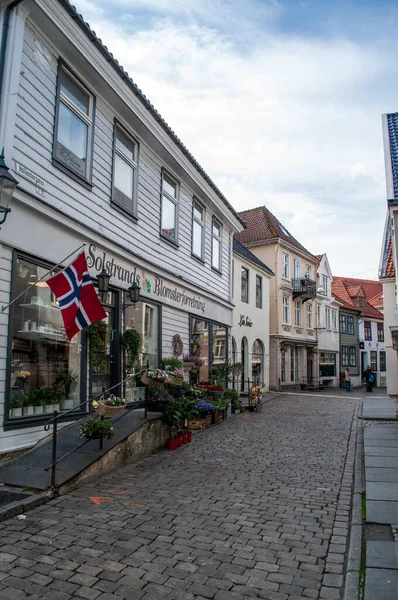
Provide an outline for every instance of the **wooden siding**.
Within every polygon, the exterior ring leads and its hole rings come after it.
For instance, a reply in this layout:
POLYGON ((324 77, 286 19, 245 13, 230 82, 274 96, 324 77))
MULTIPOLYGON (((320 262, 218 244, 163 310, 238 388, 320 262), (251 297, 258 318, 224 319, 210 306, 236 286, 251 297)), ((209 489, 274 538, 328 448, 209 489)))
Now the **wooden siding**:
MULTIPOLYGON (((345 334, 340 332, 340 372, 344 371, 346 367, 342 365, 342 360, 343 356, 342 351, 342 346, 355 346, 356 350, 356 367, 349 366, 350 371, 352 376, 360 375, 360 356, 359 349, 358 326, 358 316, 348 311, 340 310, 339 315, 352 316, 354 320, 354 335, 350 334, 345 334)), ((340 329, 340 323, 339 326, 340 329)))
POLYGON ((162 347, 161 351, 162 357, 168 357, 173 355, 173 338, 176 333, 180 334, 184 347, 183 353, 189 353, 189 314, 172 308, 166 305, 163 305, 162 310, 162 347))
MULTIPOLYGON (((144 257, 160 267, 165 266, 174 270, 175 274, 188 282, 197 283, 225 300, 229 300, 230 248, 230 230, 224 222, 222 230, 222 276, 211 269, 211 221, 213 215, 208 207, 206 211, 205 265, 191 257, 192 202, 193 192, 184 181, 180 181, 179 216, 179 248, 160 238, 160 213, 161 169, 169 167, 144 142, 140 141, 138 182, 138 223, 110 205, 113 143, 113 123, 115 117, 126 125, 131 133, 136 134, 121 117, 114 112, 106 101, 89 85, 96 97, 93 163, 92 190, 88 190, 79 183, 52 165, 52 151, 56 93, 57 59, 52 57, 50 69, 43 70, 36 64, 34 45, 36 38, 44 47, 49 46, 27 23, 23 51, 20 83, 17 109, 13 158, 46 181, 46 202, 85 225, 94 228, 110 239, 116 239, 128 250, 144 257)), ((29 191, 34 192, 34 186, 22 179, 20 185, 29 191)), ((73 70, 79 76, 78 67, 73 70)))

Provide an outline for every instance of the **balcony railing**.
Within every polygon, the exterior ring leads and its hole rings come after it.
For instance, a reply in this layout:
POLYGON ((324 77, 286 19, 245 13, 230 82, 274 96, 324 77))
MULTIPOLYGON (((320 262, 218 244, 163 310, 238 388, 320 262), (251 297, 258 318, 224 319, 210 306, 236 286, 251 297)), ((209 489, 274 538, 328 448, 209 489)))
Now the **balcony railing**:
POLYGON ((293 291, 293 299, 300 298, 305 302, 307 300, 316 298, 316 282, 306 277, 296 278, 292 279, 293 291))

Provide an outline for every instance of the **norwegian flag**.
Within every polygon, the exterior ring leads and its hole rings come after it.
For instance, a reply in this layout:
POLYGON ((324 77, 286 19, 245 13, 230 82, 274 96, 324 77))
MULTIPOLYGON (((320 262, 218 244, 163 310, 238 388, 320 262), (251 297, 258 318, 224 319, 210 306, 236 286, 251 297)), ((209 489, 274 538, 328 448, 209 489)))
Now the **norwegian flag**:
POLYGON ((62 271, 46 281, 49 286, 57 298, 64 322, 67 337, 70 341, 79 331, 100 320, 106 318, 106 314, 99 300, 89 274, 84 250, 71 264, 62 271))

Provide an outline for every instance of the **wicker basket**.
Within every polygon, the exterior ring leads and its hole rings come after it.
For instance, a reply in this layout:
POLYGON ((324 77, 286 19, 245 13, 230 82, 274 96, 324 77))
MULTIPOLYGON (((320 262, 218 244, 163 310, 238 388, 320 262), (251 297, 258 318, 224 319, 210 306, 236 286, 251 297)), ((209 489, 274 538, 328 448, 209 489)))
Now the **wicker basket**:
POLYGON ((151 387, 159 388, 163 387, 166 382, 163 382, 157 381, 148 377, 145 373, 141 376, 141 380, 144 385, 147 385, 151 387))
POLYGON ((168 374, 169 380, 168 384, 169 383, 176 386, 181 386, 183 382, 183 377, 178 377, 174 375, 170 374, 168 374))
POLYGON ((125 405, 117 406, 109 406, 105 404, 105 400, 103 396, 102 395, 100 399, 98 402, 98 407, 96 410, 97 414, 98 414, 105 417, 113 417, 119 414, 124 411, 125 407, 125 405))

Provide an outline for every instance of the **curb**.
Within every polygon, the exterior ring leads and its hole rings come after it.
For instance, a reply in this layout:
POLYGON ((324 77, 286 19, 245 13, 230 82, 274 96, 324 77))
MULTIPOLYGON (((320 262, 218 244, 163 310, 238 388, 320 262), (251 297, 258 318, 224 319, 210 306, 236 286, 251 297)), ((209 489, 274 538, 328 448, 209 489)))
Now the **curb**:
POLYGON ((8 519, 25 513, 45 503, 54 498, 54 494, 53 491, 47 491, 38 494, 34 494, 25 499, 18 501, 12 502, 5 506, 0 509, 0 522, 4 521, 8 519))
MULTIPOLYGON (((358 600, 360 596, 360 577, 362 544, 362 499, 361 494, 364 485, 363 478, 363 428, 357 430, 355 455, 353 493, 351 515, 351 525, 350 530, 344 592, 343 600, 358 600)), ((356 430, 358 427, 358 422, 354 418, 356 430)), ((361 418, 358 414, 356 418, 361 418)))

